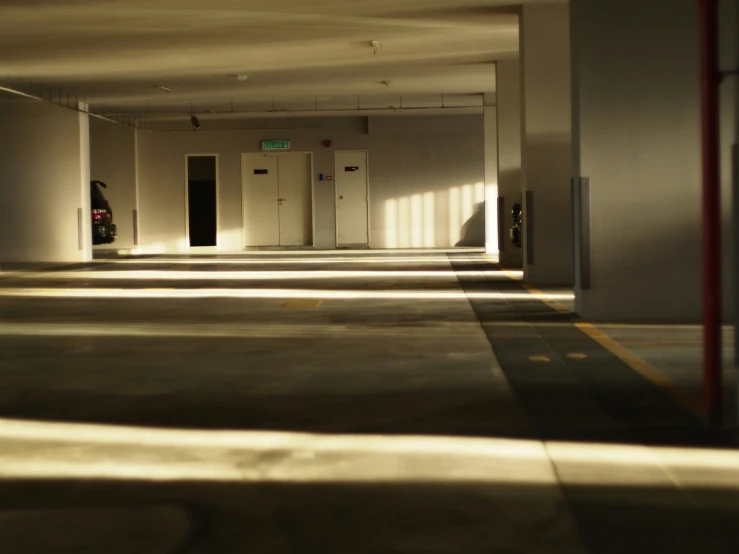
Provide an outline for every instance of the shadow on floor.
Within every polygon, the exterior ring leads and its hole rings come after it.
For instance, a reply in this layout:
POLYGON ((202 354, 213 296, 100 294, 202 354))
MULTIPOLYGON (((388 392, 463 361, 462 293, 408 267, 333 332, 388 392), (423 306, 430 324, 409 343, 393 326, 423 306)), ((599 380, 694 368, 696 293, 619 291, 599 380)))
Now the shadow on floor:
MULTIPOLYGON (((671 552, 681 554, 730 552, 724 549, 739 542, 739 536, 731 510, 724 508, 705 515, 679 497, 679 491, 654 487, 631 487, 581 486, 568 488, 568 496, 577 499, 574 515, 579 522, 576 528, 557 491, 549 486, 480 483, 452 484, 248 484, 244 483, 108 481, 95 479, 82 481, 0 482, 4 500, 0 506, 0 540, 9 551, 27 554, 96 554, 100 552, 148 554, 315 553, 361 553, 400 552, 411 554, 538 552, 569 554, 589 552, 604 554, 671 552), (14 497, 13 510, 1 510, 14 497)), ((696 495, 709 495, 718 507, 732 505, 731 492, 695 491, 696 495)))

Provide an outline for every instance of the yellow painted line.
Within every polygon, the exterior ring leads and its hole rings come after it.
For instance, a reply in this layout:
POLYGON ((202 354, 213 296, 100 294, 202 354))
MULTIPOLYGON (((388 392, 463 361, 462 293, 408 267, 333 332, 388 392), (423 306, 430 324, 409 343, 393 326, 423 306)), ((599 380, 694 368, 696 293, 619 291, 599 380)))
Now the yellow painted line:
POLYGON ((534 287, 526 283, 521 283, 528 292, 554 310, 558 312, 565 313, 569 313, 572 311, 570 309, 548 298, 547 295, 542 292, 534 287))
MULTIPOLYGON (((622 346, 616 341, 607 336, 590 323, 576 322, 575 326, 610 352, 615 355, 640 375, 664 391, 697 416, 702 417, 705 413, 705 407, 703 403, 674 382, 666 375, 652 366, 635 354, 622 346)), ((550 299, 542 292, 536 288, 526 283, 522 283, 525 289, 535 297, 557 312, 566 313, 571 312, 570 309, 550 299)), ((587 355, 580 353, 571 353, 566 356, 571 359, 584 359, 587 355)), ((504 274, 513 280, 520 280, 519 276, 503 270, 504 274)), ((549 361, 546 356, 534 356, 529 359, 535 361, 549 361)), ((612 327, 620 327, 618 324, 612 327)), ((689 343, 693 341, 685 341, 689 343)))
POLYGON ((590 323, 576 322, 575 326, 587 335, 620 359, 636 372, 669 395, 696 415, 702 417, 705 413, 705 408, 702 402, 694 397, 659 370, 655 368, 638 356, 622 346, 616 341, 606 335, 590 323))
MULTIPOLYGON (((625 363, 633 370, 665 392, 697 416, 702 417, 705 413, 705 407, 703 403, 674 382, 666 375, 606 335, 590 323, 575 322, 575 326, 625 363)), ((534 287, 526 283, 521 283, 529 292, 551 308, 559 312, 572 312, 568 308, 546 297, 546 295, 534 287)), ((567 357, 571 359, 583 359, 585 354, 568 354, 567 357)))
POLYGON ((569 359, 586 359, 587 355, 583 353, 569 353, 565 356, 569 359))
POLYGON ((540 355, 538 356, 531 356, 530 355, 529 360, 535 362, 542 362, 546 363, 550 362, 550 358, 547 356, 540 355))

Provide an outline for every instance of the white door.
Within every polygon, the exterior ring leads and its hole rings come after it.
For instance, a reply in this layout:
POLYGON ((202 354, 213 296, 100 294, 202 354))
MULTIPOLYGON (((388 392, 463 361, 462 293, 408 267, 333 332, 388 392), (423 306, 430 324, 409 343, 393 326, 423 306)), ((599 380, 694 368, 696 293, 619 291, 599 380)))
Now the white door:
POLYGON ((306 246, 312 244, 312 202, 311 163, 310 154, 305 153, 265 154, 242 154, 242 182, 244 246, 306 246))
POLYGON ((366 151, 336 151, 335 156, 336 190, 337 246, 360 245, 369 245, 368 216, 368 186, 367 155, 366 151))
POLYGON ((281 246, 306 246, 312 244, 312 202, 311 179, 311 161, 310 154, 304 153, 291 153, 278 155, 279 195, 278 201, 279 209, 279 229, 281 246))
POLYGON ((280 245, 278 160, 275 155, 255 154, 242 154, 242 187, 244 235, 244 246, 276 246, 280 245))

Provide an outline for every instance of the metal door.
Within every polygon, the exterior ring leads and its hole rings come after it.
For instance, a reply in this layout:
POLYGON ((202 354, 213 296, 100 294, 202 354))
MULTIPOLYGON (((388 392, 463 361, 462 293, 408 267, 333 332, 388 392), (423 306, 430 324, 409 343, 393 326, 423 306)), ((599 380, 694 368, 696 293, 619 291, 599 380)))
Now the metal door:
POLYGON ((348 246, 353 245, 360 246, 369 244, 368 215, 368 186, 367 153, 363 151, 338 151, 335 153, 337 246, 348 246))
POLYGON ((304 153, 292 153, 278 155, 278 171, 279 193, 278 201, 279 211, 279 233, 281 246, 306 246, 312 244, 312 205, 311 182, 311 163, 310 154, 304 153))
POLYGON ((278 165, 278 159, 275 155, 255 154, 242 154, 242 185, 244 246, 276 246, 280 245, 278 165))

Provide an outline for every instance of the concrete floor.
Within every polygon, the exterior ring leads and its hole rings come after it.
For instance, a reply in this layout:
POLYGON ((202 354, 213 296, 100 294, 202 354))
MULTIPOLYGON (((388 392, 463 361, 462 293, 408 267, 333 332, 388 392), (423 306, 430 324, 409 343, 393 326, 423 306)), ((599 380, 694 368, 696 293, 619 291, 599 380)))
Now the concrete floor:
MULTIPOLYGON (((480 254, 469 252, 259 253, 225 257, 119 259, 80 267, 0 272, 0 504, 0 543, 19 553, 237 553, 350 552, 354 553, 551 552, 736 552, 739 536, 734 524, 739 513, 739 454, 717 442, 693 415, 578 329, 569 314, 553 310, 480 254)), ((548 300, 567 302, 567 293, 551 291, 548 300)))

